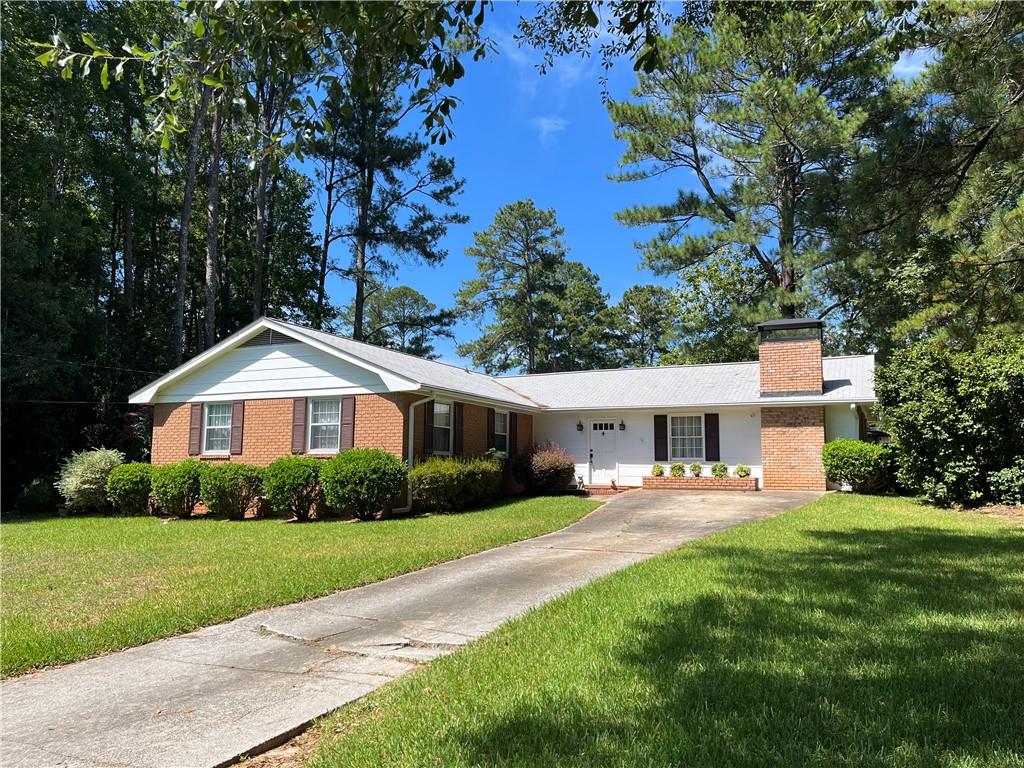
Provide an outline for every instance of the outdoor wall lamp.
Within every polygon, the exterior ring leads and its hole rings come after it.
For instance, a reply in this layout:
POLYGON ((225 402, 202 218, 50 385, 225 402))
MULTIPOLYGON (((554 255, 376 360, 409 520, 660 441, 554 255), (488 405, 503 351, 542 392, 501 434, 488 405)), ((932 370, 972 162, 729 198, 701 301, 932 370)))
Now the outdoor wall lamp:
POLYGON ((576 426, 577 431, 581 431, 580 432, 584 431, 584 426, 582 422, 583 421, 578 421, 577 425, 576 426))
POLYGON ((623 420, 620 420, 619 426, 618 427, 620 431, 625 431, 626 427, 626 426, 623 420))

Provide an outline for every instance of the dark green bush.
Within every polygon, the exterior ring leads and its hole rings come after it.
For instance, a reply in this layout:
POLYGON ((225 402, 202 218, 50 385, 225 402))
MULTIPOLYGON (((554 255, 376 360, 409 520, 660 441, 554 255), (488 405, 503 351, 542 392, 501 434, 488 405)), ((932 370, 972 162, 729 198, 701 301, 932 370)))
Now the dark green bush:
POLYGON ((461 510, 493 499, 501 492, 502 462, 495 458, 456 459, 452 458, 434 457, 415 466, 408 475, 413 501, 422 510, 441 512, 449 512, 461 510))
POLYGON ((831 482, 849 484, 856 493, 878 493, 886 490, 890 483, 890 455, 888 449, 881 445, 848 438, 839 438, 825 444, 822 450, 822 459, 826 478, 831 482))
POLYGON ((338 512, 353 515, 362 520, 373 520, 396 502, 405 486, 408 472, 405 463, 390 453, 379 449, 353 449, 341 453, 324 463, 320 471, 320 484, 329 507, 338 512))
POLYGON ((876 373, 876 390, 879 400, 878 413, 895 444, 899 482, 911 491, 923 493, 929 501, 941 505, 982 503, 991 492, 989 474, 1012 466, 1021 453, 1021 436, 1024 432, 1024 335, 992 332, 980 336, 972 351, 955 351, 939 340, 922 341, 898 352, 876 373))
POLYGON ((686 469, 684 464, 679 462, 671 464, 670 469, 670 475, 673 477, 681 477, 685 476, 686 469))
POLYGON ((286 456, 276 460, 263 470, 263 491, 275 513, 292 516, 299 520, 310 520, 323 497, 319 484, 319 474, 323 464, 322 460, 305 456, 286 456))
POLYGON ((244 520, 246 514, 257 502, 262 491, 263 470, 250 464, 229 462, 230 463, 204 465, 200 483, 200 499, 211 515, 226 516, 231 519, 244 520))
POLYGON ((663 477, 665 473, 664 467, 661 463, 657 463, 652 466, 651 471, 651 477, 663 477))
POLYGON ((698 462, 694 462, 689 465, 690 474, 694 477, 700 477, 702 474, 702 464, 698 462))
POLYGON ((55 512, 58 504, 58 494, 54 486, 53 476, 37 478, 32 481, 21 490, 14 504, 13 511, 18 514, 34 515, 45 514, 51 514, 55 512))
POLYGON ((749 477, 751 473, 750 467, 745 465, 740 464, 736 466, 734 471, 736 476, 742 478, 749 477))
POLYGON ((530 493, 556 493, 566 490, 575 477, 575 464, 573 458, 565 449, 553 444, 533 445, 530 450, 516 457, 512 464, 512 473, 516 480, 530 493))
POLYGON ((124 462, 125 455, 119 451, 103 448, 75 453, 64 462, 55 486, 69 509, 76 511, 105 509, 107 505, 106 484, 107 478, 111 470, 124 462))
POLYGON ((106 494, 111 505, 123 515, 143 515, 148 513, 151 488, 151 476, 153 467, 149 463, 133 462, 114 467, 109 473, 106 484, 106 494))
POLYGON ((995 472, 990 473, 988 477, 992 500, 1002 504, 1019 506, 1024 504, 1024 456, 1018 458, 1014 465, 995 472))
POLYGON ((714 477, 721 478, 729 477, 728 467, 725 463, 719 462, 712 465, 711 472, 714 477))
POLYGON ((157 508, 167 515, 183 518, 192 516, 199 499, 201 476, 203 469, 202 463, 194 459, 187 459, 175 463, 153 467, 151 474, 152 492, 157 508))

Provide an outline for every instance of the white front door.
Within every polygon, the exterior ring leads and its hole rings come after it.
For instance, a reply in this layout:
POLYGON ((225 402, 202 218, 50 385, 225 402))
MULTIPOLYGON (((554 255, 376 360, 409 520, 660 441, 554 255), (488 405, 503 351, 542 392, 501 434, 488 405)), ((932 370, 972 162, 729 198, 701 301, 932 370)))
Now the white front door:
POLYGON ((590 422, 590 438, 589 442, 590 458, 590 484, 606 484, 617 480, 616 424, 611 420, 596 420, 590 422))

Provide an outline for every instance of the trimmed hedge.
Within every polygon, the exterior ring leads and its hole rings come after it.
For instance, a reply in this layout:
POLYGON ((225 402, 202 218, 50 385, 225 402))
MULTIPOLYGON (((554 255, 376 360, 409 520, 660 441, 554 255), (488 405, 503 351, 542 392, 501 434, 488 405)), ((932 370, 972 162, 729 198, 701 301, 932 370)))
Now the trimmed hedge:
POLYGON ((250 464, 229 462, 230 463, 203 465, 200 482, 200 499, 211 515, 226 516, 231 519, 244 520, 247 512, 257 503, 262 491, 263 471, 259 468, 250 464))
POLYGON ((670 476, 675 477, 681 477, 685 476, 686 468, 684 464, 679 462, 671 464, 670 469, 670 476))
POLYGON ((140 462, 132 462, 114 467, 109 473, 106 483, 106 494, 111 505, 122 514, 128 516, 143 515, 148 513, 152 482, 152 465, 140 462))
POLYGON ((711 470, 712 476, 719 478, 726 478, 729 474, 728 467, 725 463, 719 462, 712 465, 711 470))
POLYGON ((890 485, 890 453, 884 446, 849 438, 839 438, 825 444, 822 450, 822 458, 826 479, 832 482, 849 484, 856 493, 875 493, 883 491, 890 485))
POLYGON ((426 511, 443 512, 453 512, 486 502, 498 496, 501 488, 502 463, 499 459, 483 457, 468 459, 433 457, 415 466, 409 473, 409 481, 414 505, 426 511))
POLYGON ((54 486, 64 499, 69 509, 79 511, 92 509, 99 510, 106 508, 107 502, 106 485, 108 476, 112 469, 124 463, 125 455, 119 451, 101 448, 72 454, 62 465, 58 479, 54 486))
POLYGON ((186 459, 175 463, 153 467, 151 474, 153 496, 157 507, 166 514, 182 518, 192 516, 199 500, 201 476, 203 469, 201 461, 193 459, 186 459))
POLYGON ((325 462, 320 469, 320 485, 328 506, 337 512, 353 515, 361 520, 373 520, 398 499, 406 483, 408 475, 406 464, 390 453, 379 449, 353 449, 341 453, 325 462))
POLYGON ((740 464, 735 467, 734 472, 737 477, 744 478, 750 476, 751 470, 749 466, 740 464))
POLYGON ((512 473, 516 480, 530 493, 556 493, 565 491, 575 476, 575 463, 571 455, 564 448, 549 443, 540 445, 534 445, 526 452, 514 458, 512 465, 512 473))
POLYGON ((324 497, 319 484, 319 474, 323 463, 320 459, 304 456, 286 456, 276 460, 263 470, 263 491, 276 514, 293 516, 299 520, 310 520, 324 497))
POLYGON ((690 474, 694 477, 700 477, 702 474, 702 464, 698 462, 694 462, 689 465, 690 474))
POLYGON ((651 477, 662 477, 665 473, 664 467, 661 463, 657 463, 652 466, 651 471, 651 477))

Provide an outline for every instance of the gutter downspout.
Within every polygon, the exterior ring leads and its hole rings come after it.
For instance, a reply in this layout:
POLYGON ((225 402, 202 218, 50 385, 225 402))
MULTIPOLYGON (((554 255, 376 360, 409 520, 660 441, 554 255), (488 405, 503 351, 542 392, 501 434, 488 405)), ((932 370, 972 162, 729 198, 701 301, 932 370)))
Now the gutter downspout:
MULTIPOLYGON (((407 456, 406 458, 408 466, 411 470, 415 458, 414 433, 415 424, 414 419, 414 413, 417 406, 431 401, 435 398, 431 396, 414 401, 408 406, 407 427, 407 456)), ((406 490, 409 503, 405 507, 393 509, 392 513, 403 514, 411 510, 411 486, 407 481, 407 486, 406 490)))

